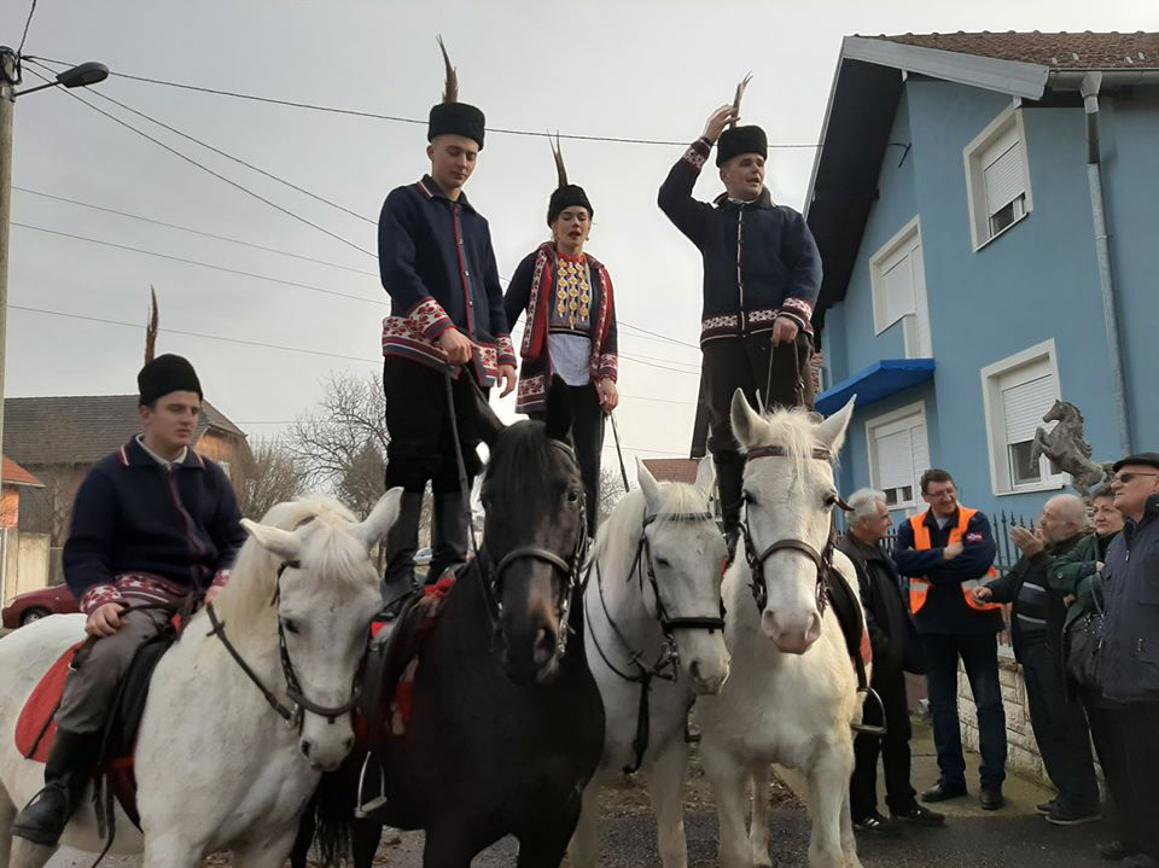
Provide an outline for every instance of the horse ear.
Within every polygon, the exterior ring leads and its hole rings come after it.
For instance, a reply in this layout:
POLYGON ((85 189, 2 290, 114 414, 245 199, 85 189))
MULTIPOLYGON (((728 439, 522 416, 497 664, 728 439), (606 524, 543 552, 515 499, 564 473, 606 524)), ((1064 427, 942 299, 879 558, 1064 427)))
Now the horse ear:
POLYGON ((659 484, 642 460, 637 457, 637 480, 644 495, 647 515, 655 515, 660 511, 662 499, 659 484))
POLYGON ((546 426, 548 438, 563 442, 568 442, 572 424, 571 404, 567 391, 567 384, 557 375, 553 375, 547 394, 546 413, 546 426))
POLYGON ((242 519, 241 525, 260 546, 284 561, 294 561, 299 559, 301 550, 301 541, 294 533, 278 528, 260 524, 248 519, 242 519))
POLYGON ((847 429, 853 413, 857 396, 853 395, 841 410, 827 418, 814 429, 815 438, 835 456, 839 453, 843 445, 847 429))
POLYGON ((711 498, 715 485, 716 479, 715 464, 710 456, 706 456, 700 460, 694 487, 706 498, 711 498))
POLYGON ((761 417, 750 405, 742 391, 739 387, 734 393, 731 404, 731 423, 734 434, 741 445, 747 447, 757 444, 767 429, 767 425, 761 417))
POLYGON ((403 487, 396 487, 391 489, 382 496, 365 520, 354 528, 354 533, 363 543, 369 552, 377 542, 383 539, 398 518, 403 487))
POLYGON ((507 427, 498 417, 493 410, 487 398, 471 378, 472 391, 474 396, 474 403, 476 415, 478 421, 480 438, 489 448, 493 446, 499 435, 507 427))

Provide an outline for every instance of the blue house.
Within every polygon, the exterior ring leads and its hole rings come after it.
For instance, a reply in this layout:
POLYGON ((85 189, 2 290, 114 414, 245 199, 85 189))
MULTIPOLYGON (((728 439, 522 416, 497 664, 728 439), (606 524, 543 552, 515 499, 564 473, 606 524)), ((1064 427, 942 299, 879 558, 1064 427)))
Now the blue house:
POLYGON ((917 479, 931 465, 953 472, 965 503, 988 511, 1035 515, 1046 498, 1066 488, 1070 480, 1046 459, 1032 460, 1031 443, 1042 416, 1059 397, 1080 407, 1096 460, 1111 460, 1132 450, 1159 449, 1159 407, 1154 380, 1159 363, 1159 33, 960 33, 844 39, 807 200, 807 218, 822 253, 826 273, 815 320, 824 357, 819 410, 832 413, 856 392, 859 400, 840 468, 842 490, 871 486, 885 491, 897 518, 923 508, 917 479))

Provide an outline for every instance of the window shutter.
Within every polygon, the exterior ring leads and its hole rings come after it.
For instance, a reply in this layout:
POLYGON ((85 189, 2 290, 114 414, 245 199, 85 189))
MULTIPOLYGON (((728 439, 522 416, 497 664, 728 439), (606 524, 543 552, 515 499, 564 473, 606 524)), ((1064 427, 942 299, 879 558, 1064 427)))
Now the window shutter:
POLYGON ((913 258, 910 254, 903 257, 882 275, 883 303, 885 321, 882 325, 895 323, 904 317, 914 313, 915 303, 913 264, 913 258))
POLYGON ((879 435, 876 441, 878 468, 878 488, 887 489, 913 485, 913 461, 910 428, 906 428, 894 433, 879 435))
POLYGON ((990 149, 984 157, 983 172, 987 209, 987 217, 992 216, 1011 202, 1025 194, 1026 186, 1023 170, 1022 143, 1016 139, 1011 143, 1004 138, 1001 143, 1006 145, 1006 150, 999 152, 990 149))
POLYGON ((1051 407, 1055 399, 1055 392, 1053 378, 1050 373, 1001 390, 1005 432, 1005 441, 1008 445, 1033 440, 1037 428, 1044 425, 1041 418, 1051 407))

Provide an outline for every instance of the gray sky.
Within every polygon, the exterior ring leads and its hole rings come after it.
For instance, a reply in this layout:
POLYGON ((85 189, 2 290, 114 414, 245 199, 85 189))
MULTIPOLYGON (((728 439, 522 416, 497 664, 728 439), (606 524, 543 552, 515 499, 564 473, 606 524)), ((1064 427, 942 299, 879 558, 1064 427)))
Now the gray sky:
MULTIPOLYGON (((371 2, 367 0, 202 0, 196 3, 150 3, 139 0, 40 0, 25 52, 72 61, 99 60, 122 72, 334 106, 422 119, 441 93, 442 71, 434 36, 442 32, 460 74, 460 97, 485 109, 490 127, 686 141, 697 137, 710 110, 729 100, 737 79, 752 70, 743 119, 764 126, 774 144, 817 141, 842 35, 970 30, 1155 30, 1159 22, 1154 0, 1117 0, 1113 3, 1036 0, 893 0, 810 3, 655 0, 648 2, 371 2)), ((200 372, 207 397, 255 437, 270 434, 313 404, 322 378, 332 369, 380 370, 379 331, 386 309, 374 259, 262 204, 55 91, 17 102, 15 184, 339 263, 373 274, 339 270, 14 192, 15 221, 366 297, 365 303, 13 227, 10 303, 143 324, 150 283, 158 290, 163 328, 158 350, 187 354, 200 372), (166 327, 357 357, 355 362, 166 334, 166 327)), ((375 221, 385 192, 425 172, 425 127, 232 100, 113 78, 100 91, 375 221)), ((589 250, 610 266, 620 319, 695 345, 699 329, 701 269, 697 253, 655 207, 655 190, 682 147, 566 141, 563 146, 572 180, 585 186, 597 212, 589 250)), ((10 310, 6 391, 12 396, 133 392, 144 340, 140 330, 10 310)), ((555 174, 544 139, 491 133, 467 194, 490 222, 502 275, 548 234, 542 220, 555 174)), ((687 452, 698 377, 622 360, 619 421, 625 444, 655 455, 687 452)), ((373 252, 376 226, 304 197, 97 100, 104 107, 252 189, 373 252)), ((814 154, 812 148, 773 151, 769 179, 775 199, 801 207, 814 154)), ((684 371, 697 369, 696 348, 650 339, 621 327, 621 352, 684 371)), ((17 44, 29 0, 7 0, 0 9, 0 43, 17 44)), ((719 192, 714 170, 705 172, 696 191, 706 200, 719 192)), ((514 416, 510 397, 500 411, 514 416)))

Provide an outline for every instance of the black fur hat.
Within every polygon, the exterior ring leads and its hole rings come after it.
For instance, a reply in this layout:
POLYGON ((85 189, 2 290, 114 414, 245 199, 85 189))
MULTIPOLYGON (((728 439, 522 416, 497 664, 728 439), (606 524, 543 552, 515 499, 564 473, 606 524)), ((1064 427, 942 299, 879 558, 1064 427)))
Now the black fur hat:
POLYGON ((428 141, 432 141, 436 136, 447 134, 459 135, 474 140, 482 151, 484 145, 485 123, 484 113, 475 106, 458 102, 458 88, 457 73, 450 61, 441 37, 438 38, 439 45, 443 55, 446 73, 445 88, 442 101, 431 108, 428 125, 428 141))
POLYGON ((178 391, 196 392, 199 398, 203 397, 199 379, 191 363, 183 357, 173 354, 163 354, 155 358, 144 366, 138 374, 139 405, 150 405, 163 396, 178 391))

